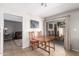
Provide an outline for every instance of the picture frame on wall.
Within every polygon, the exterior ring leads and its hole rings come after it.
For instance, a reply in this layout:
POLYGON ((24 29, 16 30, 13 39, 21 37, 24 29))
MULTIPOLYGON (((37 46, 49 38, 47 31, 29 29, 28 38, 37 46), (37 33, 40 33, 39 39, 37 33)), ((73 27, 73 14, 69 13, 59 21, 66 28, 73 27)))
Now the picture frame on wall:
POLYGON ((50 31, 54 30, 54 24, 49 23, 48 26, 48 30, 50 31))
POLYGON ((49 24, 49 29, 53 29, 53 24, 49 24))
POLYGON ((33 20, 31 20, 30 23, 31 26, 29 27, 34 28, 39 28, 39 21, 33 20))

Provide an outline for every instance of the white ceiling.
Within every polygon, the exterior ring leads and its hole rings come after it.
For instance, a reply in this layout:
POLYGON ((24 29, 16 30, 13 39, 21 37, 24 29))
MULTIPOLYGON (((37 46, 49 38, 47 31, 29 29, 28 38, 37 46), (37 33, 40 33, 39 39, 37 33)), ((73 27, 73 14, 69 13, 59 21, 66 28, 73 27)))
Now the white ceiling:
POLYGON ((44 17, 42 18, 47 17, 58 14, 59 13, 65 12, 73 9, 79 8, 79 4, 77 3, 48 3, 48 6, 47 7, 41 6, 41 3, 0 3, 0 7, 3 7, 9 9, 15 10, 19 12, 21 11, 21 12, 30 14, 35 16, 44 17))

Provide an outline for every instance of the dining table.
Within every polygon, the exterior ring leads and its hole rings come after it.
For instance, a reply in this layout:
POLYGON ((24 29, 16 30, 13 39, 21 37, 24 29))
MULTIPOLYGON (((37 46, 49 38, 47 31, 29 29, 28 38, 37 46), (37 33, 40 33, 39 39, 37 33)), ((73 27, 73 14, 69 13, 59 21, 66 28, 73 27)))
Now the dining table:
POLYGON ((55 36, 41 36, 36 38, 39 42, 39 48, 40 48, 49 53, 50 56, 50 48, 54 49, 55 52, 55 36), (54 45, 51 45, 51 41, 53 44, 54 45))

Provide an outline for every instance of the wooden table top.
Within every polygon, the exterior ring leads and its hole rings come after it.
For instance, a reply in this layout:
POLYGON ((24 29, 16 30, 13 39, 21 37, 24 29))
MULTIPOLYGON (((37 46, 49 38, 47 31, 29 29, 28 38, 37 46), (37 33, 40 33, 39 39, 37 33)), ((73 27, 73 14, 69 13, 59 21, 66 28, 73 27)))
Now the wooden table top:
POLYGON ((45 42, 44 41, 46 42, 51 41, 55 39, 55 36, 48 36, 44 37, 46 36, 43 36, 35 38, 41 42, 45 42))

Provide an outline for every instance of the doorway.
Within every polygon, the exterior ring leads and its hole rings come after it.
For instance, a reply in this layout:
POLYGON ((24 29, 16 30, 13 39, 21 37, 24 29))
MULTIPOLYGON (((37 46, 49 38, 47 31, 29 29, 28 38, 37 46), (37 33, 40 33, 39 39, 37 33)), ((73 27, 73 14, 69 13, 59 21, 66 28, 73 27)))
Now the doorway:
POLYGON ((63 20, 59 19, 61 20, 48 21, 48 26, 47 35, 50 35, 55 36, 55 40, 58 41, 62 41, 64 46, 64 34, 65 24, 65 20, 63 20))
MULTIPOLYGON (((65 19, 57 19, 57 20, 51 20, 51 21, 50 20, 46 22, 46 36, 55 36, 55 49, 56 49, 56 51, 60 52, 58 55, 64 55, 60 53, 64 53, 65 56, 65 48, 64 47, 66 46, 64 44, 65 43, 65 28, 67 27, 65 26, 65 19)), ((52 42, 51 43, 52 44, 52 42)), ((57 54, 56 55, 57 55, 57 54)))
POLYGON ((17 49, 22 48, 22 17, 20 16, 18 16, 10 14, 4 14, 4 31, 3 29, 4 33, 4 38, 3 51, 3 55, 8 55, 9 53, 13 54, 12 51, 13 50, 17 49))

